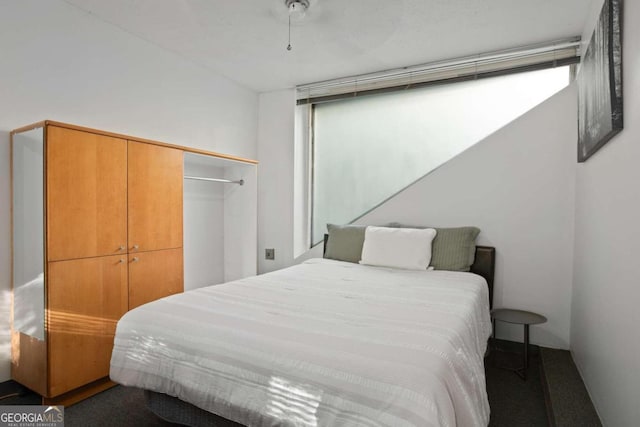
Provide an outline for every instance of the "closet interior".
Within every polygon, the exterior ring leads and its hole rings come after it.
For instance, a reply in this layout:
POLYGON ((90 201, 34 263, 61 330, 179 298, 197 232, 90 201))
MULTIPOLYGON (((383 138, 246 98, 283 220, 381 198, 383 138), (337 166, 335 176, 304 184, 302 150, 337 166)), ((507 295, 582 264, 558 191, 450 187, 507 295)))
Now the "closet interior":
POLYGON ((222 283, 256 274, 257 263, 257 164, 243 161, 220 158, 193 153, 184 153, 184 281, 186 290, 222 283))

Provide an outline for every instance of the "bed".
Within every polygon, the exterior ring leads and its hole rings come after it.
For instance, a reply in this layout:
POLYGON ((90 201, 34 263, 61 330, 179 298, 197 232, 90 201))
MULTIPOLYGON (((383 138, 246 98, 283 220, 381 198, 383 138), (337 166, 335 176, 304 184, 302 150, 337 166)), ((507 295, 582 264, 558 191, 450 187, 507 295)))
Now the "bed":
POLYGON ((111 364, 112 381, 144 390, 149 406, 156 414, 170 421, 191 425, 310 426, 487 426, 490 417, 484 376, 483 357, 491 330, 489 311, 493 278, 494 248, 477 247, 471 274, 447 271, 406 271, 317 258, 283 270, 168 297, 131 310, 118 322, 111 364))

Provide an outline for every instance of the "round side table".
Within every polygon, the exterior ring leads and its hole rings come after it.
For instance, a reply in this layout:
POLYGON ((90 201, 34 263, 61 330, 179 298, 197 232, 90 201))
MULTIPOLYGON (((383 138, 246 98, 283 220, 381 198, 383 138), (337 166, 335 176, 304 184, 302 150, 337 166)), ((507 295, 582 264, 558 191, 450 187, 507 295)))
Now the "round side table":
POLYGON ((526 380, 527 372, 529 361, 528 349, 529 347, 529 326, 532 325, 545 323, 547 318, 539 314, 527 311, 505 308, 491 310, 491 318, 493 322, 493 338, 496 339, 495 327, 496 321, 500 321, 508 323, 524 325, 524 359, 522 368, 511 369, 524 380, 526 380))

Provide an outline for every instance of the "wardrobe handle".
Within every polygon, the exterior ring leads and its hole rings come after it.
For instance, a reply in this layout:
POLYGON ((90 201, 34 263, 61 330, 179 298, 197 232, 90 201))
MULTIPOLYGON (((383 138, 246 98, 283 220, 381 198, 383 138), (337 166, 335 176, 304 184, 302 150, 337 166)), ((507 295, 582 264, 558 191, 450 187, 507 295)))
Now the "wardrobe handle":
POLYGON ((132 262, 138 262, 139 260, 139 258, 137 257, 133 257, 132 260, 132 262))
POLYGON ((134 244, 132 249, 137 250, 139 249, 139 245, 135 244, 134 244))
POLYGON ((120 245, 118 249, 119 251, 123 251, 127 248, 123 245, 120 245))
POLYGON ((125 260, 124 259, 120 259, 119 262, 121 264, 125 262, 125 260))

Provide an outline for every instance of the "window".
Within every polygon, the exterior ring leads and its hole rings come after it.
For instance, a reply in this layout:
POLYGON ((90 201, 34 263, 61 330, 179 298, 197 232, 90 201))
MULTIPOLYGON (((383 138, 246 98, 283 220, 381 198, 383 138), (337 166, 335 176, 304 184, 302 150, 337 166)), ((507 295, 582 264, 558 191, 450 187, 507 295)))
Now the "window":
POLYGON ((328 223, 344 224, 354 221, 392 196, 543 101, 569 84, 570 66, 556 68, 387 93, 347 99, 313 105, 311 161, 311 245, 322 241, 328 223))

